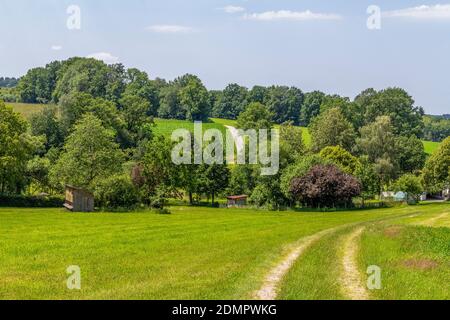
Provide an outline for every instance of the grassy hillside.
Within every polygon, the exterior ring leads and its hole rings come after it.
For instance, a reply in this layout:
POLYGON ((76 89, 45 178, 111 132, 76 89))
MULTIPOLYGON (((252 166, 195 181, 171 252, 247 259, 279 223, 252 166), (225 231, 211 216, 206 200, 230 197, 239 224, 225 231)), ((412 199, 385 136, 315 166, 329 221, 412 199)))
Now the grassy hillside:
POLYGON ((439 148, 440 144, 439 142, 423 141, 425 149, 425 152, 430 155, 434 153, 435 150, 439 148))
POLYGON ((24 117, 28 119, 30 118, 32 114, 42 111, 46 105, 40 104, 36 104, 16 103, 9 103, 9 102, 5 105, 11 106, 14 110, 14 111, 19 113, 23 115, 24 117))
MULTIPOLYGON (((178 129, 187 129, 193 133, 194 131, 194 122, 190 121, 179 120, 165 119, 155 119, 155 123, 156 125, 153 131, 157 135, 162 135, 170 138, 172 133, 173 132, 178 129)), ((225 138, 225 132, 226 128, 222 124, 211 122, 209 123, 203 123, 202 125, 203 131, 210 129, 218 129, 223 135, 225 138)))
MULTIPOLYGON (((328 213, 308 212, 276 212, 184 207, 172 207, 172 215, 159 215, 151 212, 125 213, 72 214, 60 209, 0 209, 0 244, 0 299, 224 299, 251 298, 254 291, 260 288, 268 271, 278 262, 289 245, 304 237, 333 227, 407 214, 411 212, 411 207, 388 209, 328 213), (71 291, 66 289, 67 267, 73 265, 81 267, 82 291, 71 291)), ((450 210, 450 205, 431 205, 418 208, 423 213, 450 210)), ((304 282, 293 282, 285 284, 294 288, 304 282)), ((319 272, 314 279, 320 279, 319 272)), ((283 288, 289 292, 296 290, 283 288)))
MULTIPOLYGON (((155 129, 155 133, 164 135, 170 137, 173 130, 180 128, 185 128, 193 131, 193 123, 188 121, 156 119, 155 122, 157 125, 155 129)), ((15 111, 20 113, 29 119, 32 114, 41 111, 46 105, 17 103, 6 103, 13 107, 15 111)), ((203 124, 204 129, 210 129, 212 128, 221 130, 221 132, 225 132, 225 126, 236 126, 236 121, 234 120, 212 118, 210 123, 203 124)), ((431 154, 439 147, 440 143, 437 142, 423 141, 424 143, 426 153, 431 154)), ((304 141, 308 147, 311 143, 311 137, 308 128, 302 128, 304 141)))
MULTIPOLYGON (((221 124, 225 126, 231 126, 236 127, 236 125, 237 121, 235 120, 224 119, 212 118, 211 120, 216 123, 221 124)), ((302 127, 303 138, 306 145, 309 146, 311 143, 311 136, 309 132, 308 128, 302 127)), ((279 125, 275 125, 275 128, 279 128, 279 125)))

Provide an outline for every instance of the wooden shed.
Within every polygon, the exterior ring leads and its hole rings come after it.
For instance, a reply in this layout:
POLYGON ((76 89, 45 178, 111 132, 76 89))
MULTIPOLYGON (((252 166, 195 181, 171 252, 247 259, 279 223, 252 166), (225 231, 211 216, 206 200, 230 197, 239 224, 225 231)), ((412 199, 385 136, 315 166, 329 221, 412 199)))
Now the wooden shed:
POLYGON ((93 194, 81 188, 76 187, 72 186, 66 186, 64 207, 69 210, 73 212, 94 212, 94 198, 93 194))
POLYGON ((230 207, 242 207, 247 205, 247 201, 248 197, 247 195, 240 195, 236 196, 231 196, 227 197, 227 206, 230 207))

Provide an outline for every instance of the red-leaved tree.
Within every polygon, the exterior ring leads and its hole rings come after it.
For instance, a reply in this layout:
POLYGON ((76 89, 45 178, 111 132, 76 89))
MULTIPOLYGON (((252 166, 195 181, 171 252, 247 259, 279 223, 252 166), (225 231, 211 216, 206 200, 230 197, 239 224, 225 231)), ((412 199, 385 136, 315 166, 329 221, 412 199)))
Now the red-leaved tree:
POLYGON ((314 167, 304 176, 293 179, 290 186, 290 191, 294 198, 305 206, 317 208, 322 207, 334 208, 337 207, 348 207, 352 205, 352 198, 359 195, 361 191, 361 186, 359 181, 353 176, 344 173, 334 165, 319 165, 314 167))

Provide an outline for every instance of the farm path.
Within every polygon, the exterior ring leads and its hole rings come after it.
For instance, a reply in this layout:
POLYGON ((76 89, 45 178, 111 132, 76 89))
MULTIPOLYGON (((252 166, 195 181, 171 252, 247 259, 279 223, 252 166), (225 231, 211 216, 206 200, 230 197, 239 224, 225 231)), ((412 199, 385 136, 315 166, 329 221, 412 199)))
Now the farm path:
POLYGON ((339 228, 332 228, 314 234, 301 239, 295 244, 291 250, 288 250, 288 252, 279 264, 276 265, 268 274, 265 279, 261 288, 254 294, 254 298, 258 300, 275 300, 277 296, 278 292, 278 286, 281 281, 286 274, 296 261, 303 253, 307 249, 314 243, 326 235, 334 232, 339 228))
POLYGON ((245 145, 243 137, 240 134, 239 136, 239 131, 235 127, 226 125, 225 127, 229 130, 236 143, 236 147, 238 152, 240 152, 244 149, 245 145))
POLYGON ((343 244, 342 269, 340 281, 343 292, 346 296, 352 300, 368 300, 369 296, 368 292, 362 281, 362 276, 358 268, 357 259, 359 248, 359 241, 363 232, 366 227, 360 227, 345 237, 343 244))

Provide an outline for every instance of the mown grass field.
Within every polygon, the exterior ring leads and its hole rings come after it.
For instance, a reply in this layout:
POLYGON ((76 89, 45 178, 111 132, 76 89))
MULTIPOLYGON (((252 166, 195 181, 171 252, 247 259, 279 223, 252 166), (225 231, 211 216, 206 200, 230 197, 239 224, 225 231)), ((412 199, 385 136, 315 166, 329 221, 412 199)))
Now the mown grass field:
POLYGON ((425 141, 423 141, 424 146, 425 150, 426 153, 430 155, 434 153, 434 151, 435 151, 439 148, 440 144, 439 142, 425 141))
MULTIPOLYGON (((194 131, 194 122, 181 120, 163 119, 158 119, 158 118, 154 120, 156 126, 152 129, 155 135, 161 135, 170 138, 173 132, 178 129, 186 129, 193 133, 194 131)), ((221 124, 213 122, 202 123, 203 132, 209 129, 218 129, 223 135, 225 137, 226 128, 221 124)))
MULTIPOLYGON (((427 215, 450 209, 450 205, 433 205, 424 207, 383 209, 329 213, 305 212, 271 212, 246 209, 237 210, 184 207, 171 207, 172 215, 159 215, 152 212, 73 214, 60 209, 22 209, 0 208, 0 299, 249 299, 263 282, 265 274, 283 255, 287 247, 297 240, 322 230, 344 225, 397 217, 413 212, 422 212, 427 215), (74 264, 81 268, 82 287, 79 292, 66 289, 66 268, 74 264)), ((333 255, 316 246, 318 251, 304 257, 312 260, 305 264, 305 259, 300 258, 283 282, 281 298, 292 298, 339 297, 334 287, 326 285, 333 282, 333 272, 328 268, 333 262, 333 255), (309 272, 303 273, 304 267, 309 268, 309 272)), ((323 245, 333 247, 339 242, 324 240, 323 245)), ((439 239, 445 239, 449 234, 449 229, 444 229, 439 239)), ((437 280, 445 276, 438 270, 437 280)), ((371 257, 372 247, 368 247, 367 254, 371 257)))
MULTIPOLYGON (((170 137, 173 131, 180 128, 184 128, 193 131, 194 124, 189 121, 175 120, 155 119, 156 126, 154 130, 155 134, 170 137)), ((46 105, 17 103, 7 103, 7 105, 12 106, 15 111, 20 113, 29 119, 32 114, 41 111, 46 105)), ((210 123, 204 123, 203 126, 204 130, 211 129, 218 129, 223 133, 225 133, 225 126, 236 126, 236 121, 234 120, 212 118, 210 123)), ((426 154, 432 154, 439 146, 441 144, 437 142, 423 141, 426 154)), ((310 146, 311 142, 311 136, 308 128, 302 127, 303 137, 306 146, 310 146)))
MULTIPOLYGON (((361 277, 361 283, 366 284, 369 276, 366 272, 369 266, 378 266, 381 271, 381 289, 368 290, 369 299, 395 300, 424 299, 439 299, 446 300, 450 299, 450 288, 448 280, 450 276, 450 204, 431 204, 399 209, 409 213, 400 219, 392 219, 376 222, 364 223, 365 229, 359 242, 357 262, 361 277)), ((346 227, 328 236, 324 237, 309 249, 296 263, 284 279, 279 298, 284 299, 349 299, 342 287, 342 278, 343 240, 356 227, 346 227)))

